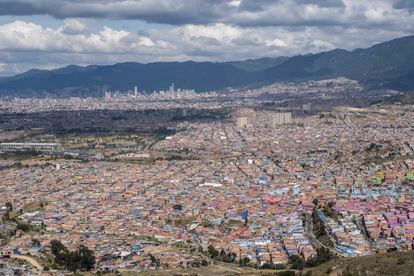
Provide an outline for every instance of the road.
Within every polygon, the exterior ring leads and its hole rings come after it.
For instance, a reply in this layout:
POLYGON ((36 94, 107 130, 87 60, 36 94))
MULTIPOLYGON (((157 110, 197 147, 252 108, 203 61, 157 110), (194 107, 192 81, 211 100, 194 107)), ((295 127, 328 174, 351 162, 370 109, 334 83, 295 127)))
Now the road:
POLYGON ((305 225, 305 229, 306 233, 312 244, 315 248, 322 247, 330 249, 324 245, 314 236, 313 231, 313 226, 312 219, 310 214, 306 214, 305 225))
POLYGON ((11 255, 11 258, 22 260, 23 260, 27 262, 35 268, 41 271, 43 271, 44 267, 34 258, 30 256, 26 255, 11 255))
POLYGON ((364 237, 364 238, 369 244, 371 248, 375 248, 375 245, 372 239, 370 238, 369 237, 365 227, 363 223, 363 221, 361 217, 356 219, 356 224, 358 228, 362 233, 364 237))
POLYGON ((305 223, 305 231, 307 236, 315 248, 322 247, 329 250, 331 252, 336 255, 347 257, 348 256, 344 254, 334 249, 335 248, 328 247, 323 244, 314 236, 313 229, 313 225, 312 218, 310 214, 306 214, 305 223))

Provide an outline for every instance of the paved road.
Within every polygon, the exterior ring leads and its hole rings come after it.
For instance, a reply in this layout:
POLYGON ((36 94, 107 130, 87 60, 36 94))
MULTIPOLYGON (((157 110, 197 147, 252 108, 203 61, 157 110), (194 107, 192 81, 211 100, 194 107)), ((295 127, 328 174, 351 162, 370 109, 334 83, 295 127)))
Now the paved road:
POLYGON ((305 230, 307 235, 314 247, 322 247, 330 249, 324 245, 314 236, 313 231, 313 227, 312 218, 310 214, 306 214, 305 226, 305 230))
POLYGON ((369 244, 371 248, 374 248, 376 246, 371 238, 369 238, 368 234, 364 225, 361 217, 356 219, 356 223, 359 230, 361 230, 362 233, 364 238, 369 244))
POLYGON ((312 244, 315 248, 322 247, 329 250, 334 254, 341 256, 348 257, 348 255, 346 255, 334 249, 335 248, 328 247, 323 244, 314 236, 313 229, 313 225, 312 218, 310 214, 306 214, 305 224, 305 228, 306 234, 310 240, 312 244))
POLYGON ((26 261, 27 262, 35 268, 39 270, 43 271, 44 267, 34 258, 30 256, 26 255, 11 255, 11 258, 22 260, 26 261))

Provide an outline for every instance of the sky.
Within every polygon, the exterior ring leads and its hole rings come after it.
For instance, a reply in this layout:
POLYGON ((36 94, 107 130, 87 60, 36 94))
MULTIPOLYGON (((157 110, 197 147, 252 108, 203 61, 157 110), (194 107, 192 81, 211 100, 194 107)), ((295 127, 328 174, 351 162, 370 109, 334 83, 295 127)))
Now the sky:
POLYGON ((8 76, 23 72, 32 68, 51 69, 69 65, 112 64, 120 62, 133 62, 184 61, 188 60, 217 62, 265 57, 289 56, 327 51, 337 48, 351 50, 357 48, 366 48, 378 43, 400 37, 414 34, 414 0, 0 0, 0 76, 8 76))

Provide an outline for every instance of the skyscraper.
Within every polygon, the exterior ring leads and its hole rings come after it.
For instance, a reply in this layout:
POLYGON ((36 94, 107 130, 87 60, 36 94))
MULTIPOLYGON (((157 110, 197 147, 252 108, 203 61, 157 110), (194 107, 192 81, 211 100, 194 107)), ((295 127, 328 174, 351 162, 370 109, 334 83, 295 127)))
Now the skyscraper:
POLYGON ((240 117, 237 117, 236 122, 237 127, 239 128, 243 128, 247 127, 248 122, 248 118, 244 116, 240 117))
POLYGON ((285 112, 283 113, 273 113, 271 116, 271 123, 273 127, 278 126, 276 125, 288 124, 292 123, 292 114, 289 112, 285 112))

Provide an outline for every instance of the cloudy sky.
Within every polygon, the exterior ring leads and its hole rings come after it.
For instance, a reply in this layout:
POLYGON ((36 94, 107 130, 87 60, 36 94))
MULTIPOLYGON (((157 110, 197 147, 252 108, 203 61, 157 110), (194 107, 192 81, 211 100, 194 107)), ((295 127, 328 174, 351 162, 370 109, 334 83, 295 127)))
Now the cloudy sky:
POLYGON ((272 57, 321 52, 337 48, 351 49, 368 47, 376 43, 407 35, 414 35, 414 0, 86 0, 0 0, 0 76, 12 75, 33 68, 49 69, 68 65, 109 64, 128 61, 144 62, 197 60, 220 61, 248 59, 267 56, 272 57))

